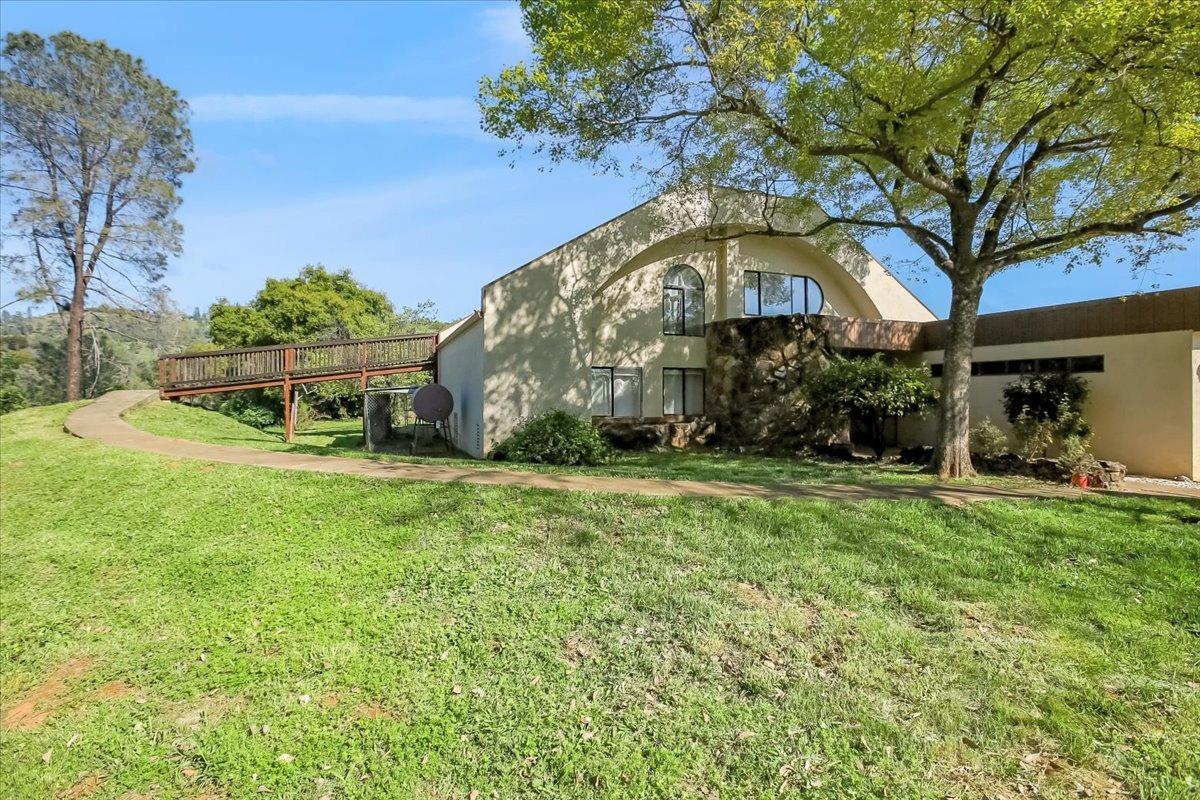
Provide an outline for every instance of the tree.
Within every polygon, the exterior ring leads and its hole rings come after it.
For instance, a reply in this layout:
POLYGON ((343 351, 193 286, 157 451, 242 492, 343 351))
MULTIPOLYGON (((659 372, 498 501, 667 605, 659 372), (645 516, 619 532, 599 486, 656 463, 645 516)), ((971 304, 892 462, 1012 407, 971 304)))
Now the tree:
POLYGON ((889 420, 922 411, 936 401, 937 393, 931 382, 928 365, 909 366, 876 354, 865 358, 838 358, 814 376, 808 388, 808 398, 814 410, 836 419, 860 422, 867 428, 870 445, 879 459, 886 448, 885 424, 889 420))
POLYGON ((66 396, 69 401, 81 397, 83 332, 88 299, 96 295, 115 305, 142 306, 148 289, 161 280, 168 255, 179 252, 182 228, 172 215, 179 204, 180 177, 193 169, 191 135, 187 125, 187 106, 177 92, 150 75, 141 61, 98 40, 93 42, 67 31, 45 39, 31 32, 7 34, 3 54, 5 67, 0 74, 0 94, 5 188, 13 198, 13 226, 28 247, 5 264, 22 278, 24 299, 53 301, 66 325, 66 396))
POLYGON ((813 236, 835 225, 855 233, 900 232, 949 278, 952 291, 935 460, 943 477, 971 474, 968 440, 970 361, 980 298, 987 279, 1021 263, 1058 258, 1069 268, 1117 252, 1130 253, 1135 267, 1196 229, 1200 187, 1200 3, 1115 0, 979 0, 932 3, 915 0, 523 0, 524 23, 533 41, 534 58, 480 82, 484 129, 559 159, 576 159, 609 169, 632 150, 653 182, 677 185, 728 185, 765 192, 763 223, 753 234, 813 236), (825 209, 797 232, 771 226, 775 210, 806 207, 780 194, 810 199, 825 209))
POLYGON ((214 343, 222 347, 241 347, 335 339, 371 337, 428 329, 437 325, 432 317, 433 305, 427 301, 397 313, 389 299, 382 293, 365 287, 355 279, 349 270, 332 272, 319 264, 305 266, 296 278, 269 279, 248 305, 236 305, 223 298, 212 305, 209 312, 211 336, 214 343))
MULTIPOLYGON (((305 266, 296 278, 268 279, 263 289, 246 305, 233 304, 222 297, 209 310, 211 339, 215 345, 225 348, 379 336, 432 330, 438 327, 432 302, 426 301, 397 311, 386 296, 359 283, 348 270, 333 272, 319 264, 305 266)), ((361 398, 357 386, 351 382, 333 381, 305 386, 308 401, 321 413, 342 416, 360 411, 361 398)), ((263 401, 275 405, 277 396, 272 389, 263 401)))

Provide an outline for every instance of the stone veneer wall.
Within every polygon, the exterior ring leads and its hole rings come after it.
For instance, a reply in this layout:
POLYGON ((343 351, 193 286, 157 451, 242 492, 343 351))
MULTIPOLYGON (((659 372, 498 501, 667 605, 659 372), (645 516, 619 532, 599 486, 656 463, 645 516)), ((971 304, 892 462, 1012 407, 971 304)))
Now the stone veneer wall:
POLYGON ((815 315, 734 318, 711 323, 706 327, 707 356, 705 416, 716 424, 715 440, 725 447, 745 447, 772 450, 793 450, 808 446, 830 444, 836 437, 834 427, 829 420, 816 418, 811 412, 804 397, 803 386, 809 376, 824 366, 833 354, 828 325, 823 317, 815 315))

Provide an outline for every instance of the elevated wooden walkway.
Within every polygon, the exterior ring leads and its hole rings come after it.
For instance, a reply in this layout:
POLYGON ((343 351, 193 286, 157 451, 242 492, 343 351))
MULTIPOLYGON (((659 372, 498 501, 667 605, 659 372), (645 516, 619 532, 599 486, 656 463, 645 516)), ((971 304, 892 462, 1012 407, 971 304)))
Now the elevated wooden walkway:
POLYGON ((275 345, 162 356, 157 363, 160 396, 165 399, 200 394, 279 386, 284 390, 284 417, 286 436, 290 441, 293 425, 294 387, 301 384, 336 380, 357 379, 365 390, 368 378, 403 373, 436 370, 437 333, 421 333, 376 338, 275 345))

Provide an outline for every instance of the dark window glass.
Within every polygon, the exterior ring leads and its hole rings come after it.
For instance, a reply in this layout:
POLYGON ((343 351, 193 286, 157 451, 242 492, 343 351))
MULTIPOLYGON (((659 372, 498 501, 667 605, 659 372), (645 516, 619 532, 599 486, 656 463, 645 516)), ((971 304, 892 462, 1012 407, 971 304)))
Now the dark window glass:
POLYGON ((756 316, 761 315, 759 280, 760 273, 756 271, 746 271, 744 274, 744 312, 746 316, 756 316))
POLYGON ((1037 372, 1050 373, 1064 372, 1068 370, 1069 359, 1065 357, 1057 357, 1055 358, 1046 358, 1038 359, 1037 364, 1037 372))
POLYGON ((1104 372, 1104 357, 1101 355, 1093 355, 1091 356, 1075 356, 1070 359, 1072 372, 1082 373, 1093 372, 1104 372))
POLYGON ((1006 374, 1006 361, 985 361, 980 363, 979 375, 1002 375, 1006 374))
POLYGON ((943 373, 943 364, 939 363, 929 365, 932 378, 933 377, 941 377, 943 373))
POLYGON ((704 323, 704 294, 703 281, 698 272, 688 265, 677 265, 669 270, 664 278, 663 293, 663 333, 669 335, 702 336, 704 323))

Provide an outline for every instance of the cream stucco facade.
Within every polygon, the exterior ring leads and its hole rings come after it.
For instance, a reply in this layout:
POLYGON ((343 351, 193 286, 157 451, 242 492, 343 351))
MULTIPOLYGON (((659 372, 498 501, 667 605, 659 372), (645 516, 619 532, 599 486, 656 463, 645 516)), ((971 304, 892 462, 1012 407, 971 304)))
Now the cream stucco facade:
MULTIPOLYGON (((747 270, 815 279, 823 294, 821 314, 930 324, 936 317, 891 273, 852 239, 830 228, 815 238, 796 236, 822 218, 818 210, 732 190, 710 194, 671 193, 659 196, 543 255, 482 287, 480 310, 441 334, 438 350, 439 379, 451 388, 456 400, 456 442, 463 451, 480 458, 526 418, 557 407, 584 416, 592 412, 589 379, 592 366, 640 369, 640 412, 643 417, 663 416, 663 369, 706 367, 705 337, 664 334, 663 287, 668 271, 680 264, 693 268, 703 281, 704 323, 744 316, 744 280, 747 270)), ((1200 475, 1200 335, 1189 329, 1140 335, 1025 343, 976 348, 976 360, 1104 355, 1105 371, 1087 376, 1093 391, 1086 413, 1094 429, 1097 455, 1126 461, 1133 470, 1158 475, 1200 475)), ((1002 421, 1001 388, 1012 377, 980 375, 972 383, 972 417, 1002 421)), ((907 423, 902 430, 908 442, 931 440, 931 424, 907 423)), ((941 352, 929 351, 918 357, 939 364, 941 352)))
MULTIPOLYGON (((459 436, 461 449, 480 458, 525 418, 556 407, 583 415, 589 414, 589 375, 592 365, 640 368, 643 416, 662 414, 662 368, 703 368, 705 360, 704 337, 667 335, 663 331, 662 290, 666 271, 677 263, 692 266, 704 280, 704 322, 743 314, 743 273, 748 270, 807 276, 817 280, 825 294, 825 312, 860 316, 870 319, 932 320, 934 315, 892 274, 850 238, 828 231, 816 242, 783 234, 806 230, 820 212, 810 211, 802 218, 765 202, 761 196, 728 190, 702 196, 675 193, 659 196, 484 286, 482 291, 478 340, 482 365, 482 434, 478 442, 459 436)), ((439 375, 459 373, 468 349, 439 347, 439 375)))
MULTIPOLYGON (((1090 389, 1082 414, 1093 430, 1092 450, 1098 458, 1121 461, 1132 473, 1166 477, 1200 475, 1200 337, 1189 331, 1168 331, 1151 333, 976 347, 972 359, 977 362, 1092 356, 1103 357, 1103 370, 1083 373, 1090 389)), ((973 375, 970 393, 970 414, 973 422, 987 417, 1011 435, 1002 404, 1002 391, 1013 375, 973 375)), ((934 432, 932 419, 906 420, 901 434, 908 443, 933 443, 934 432)), ((922 359, 931 364, 942 363, 942 351, 923 352, 922 359)))

